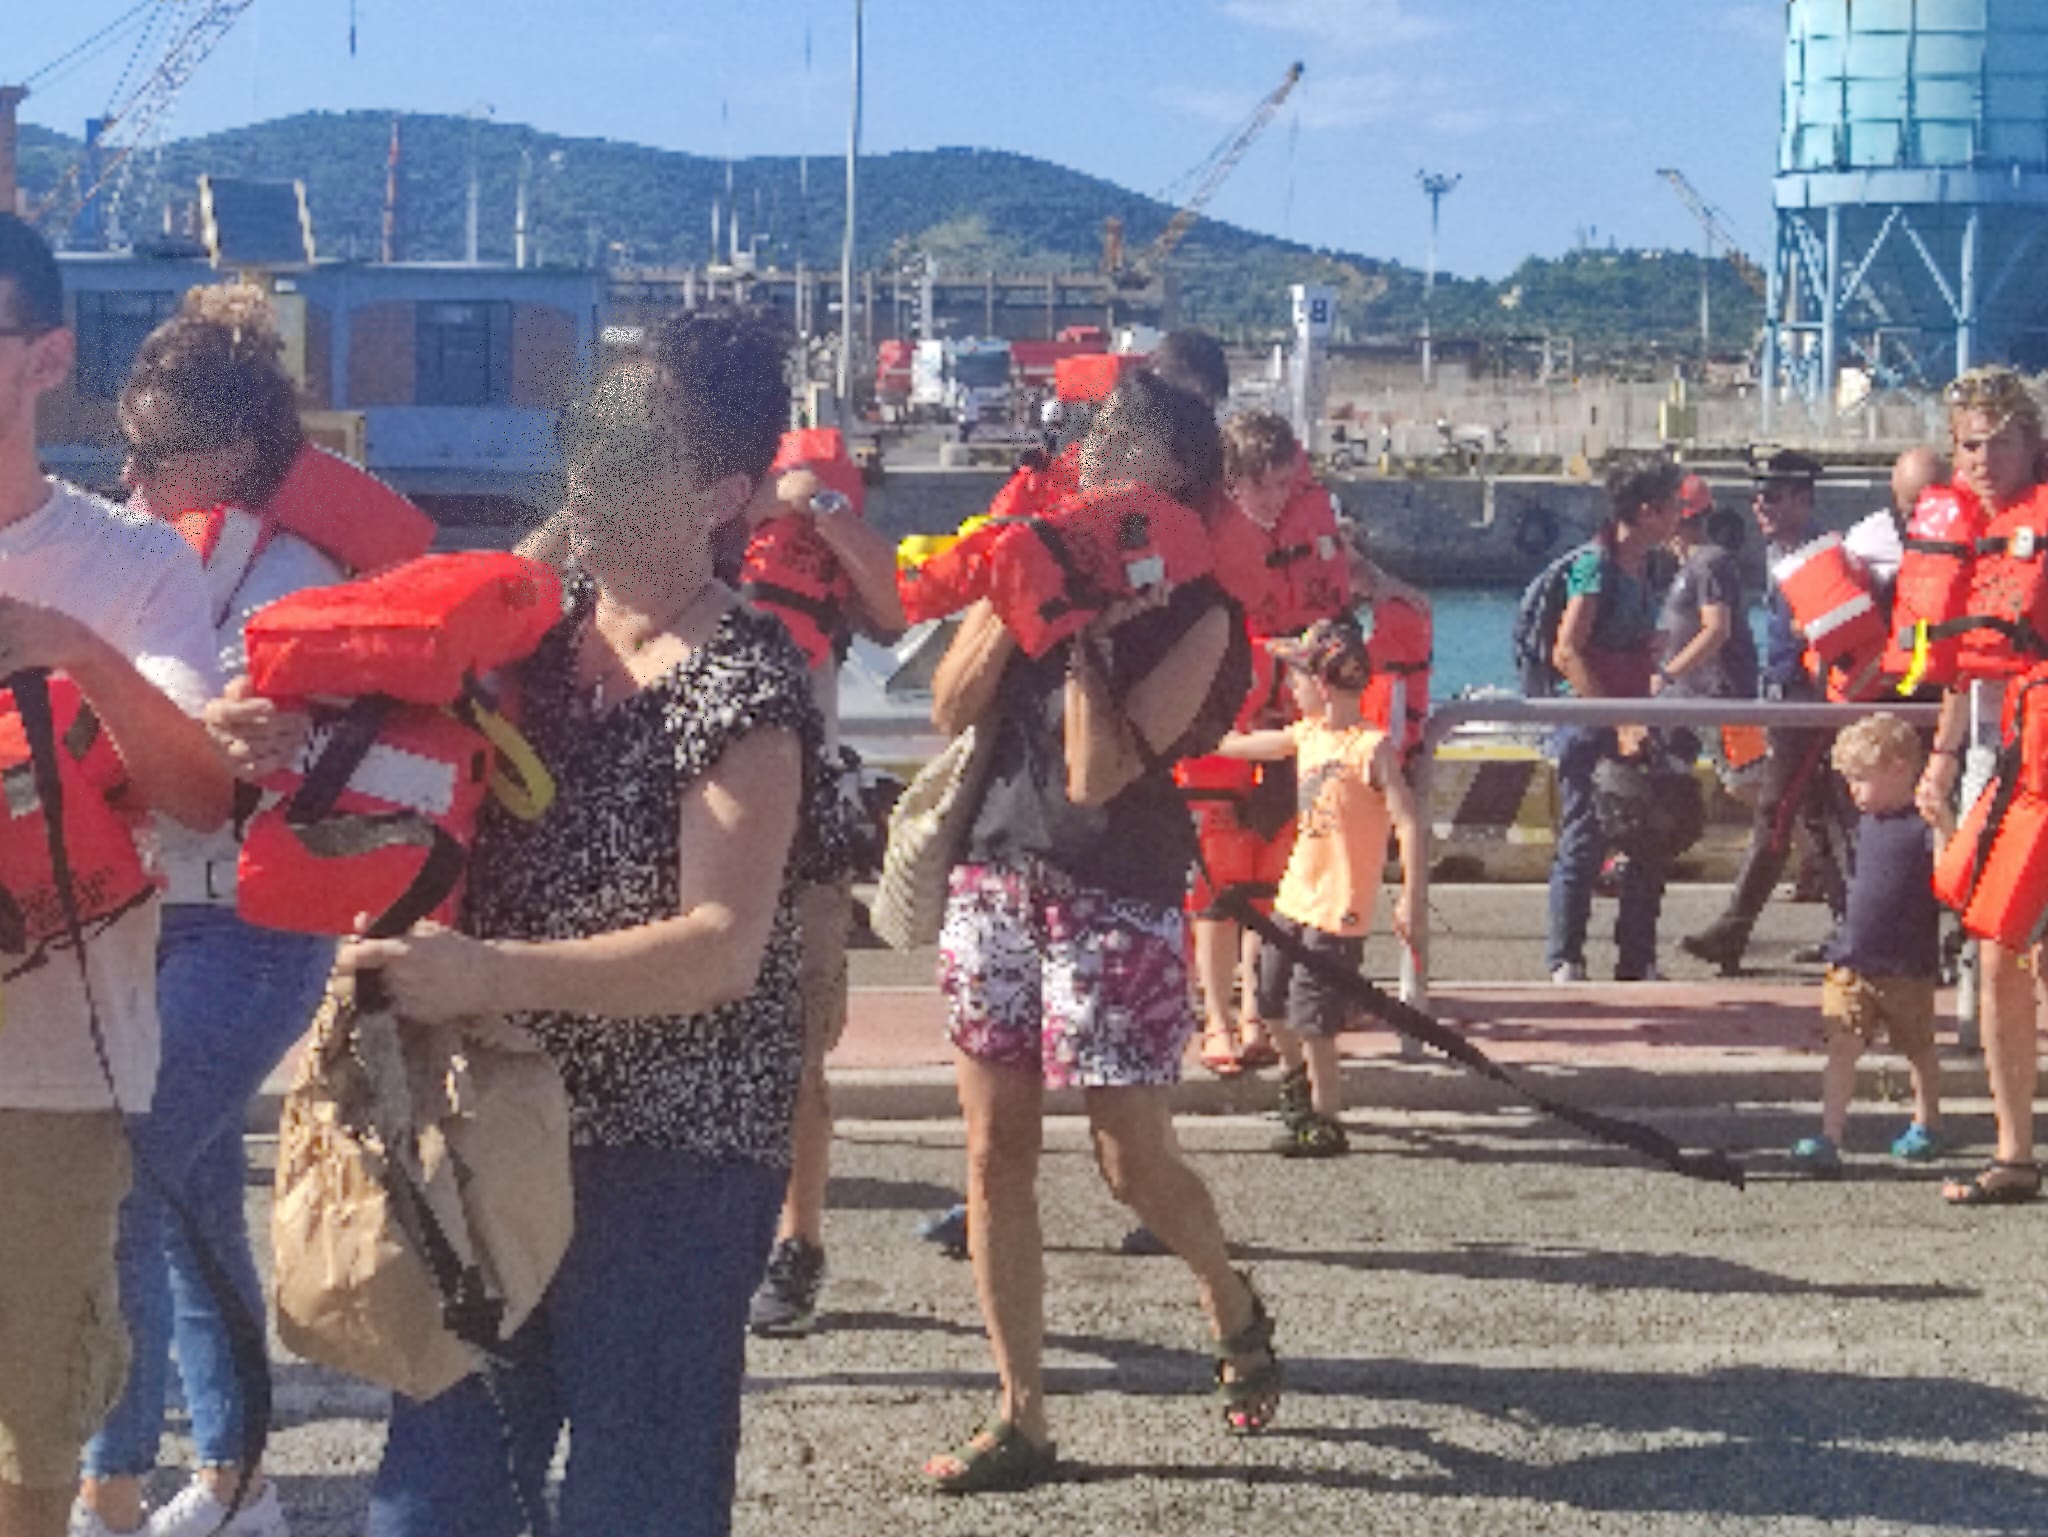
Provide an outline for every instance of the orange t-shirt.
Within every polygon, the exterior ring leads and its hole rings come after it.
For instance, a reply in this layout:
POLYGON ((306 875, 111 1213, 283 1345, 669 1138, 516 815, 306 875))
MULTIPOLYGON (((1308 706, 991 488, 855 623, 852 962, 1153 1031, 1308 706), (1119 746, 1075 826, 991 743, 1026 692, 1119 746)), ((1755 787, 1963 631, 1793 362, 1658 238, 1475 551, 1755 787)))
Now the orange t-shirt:
POLYGON ((1371 782, 1371 764, 1385 734, 1366 724, 1335 729, 1319 721, 1302 720, 1287 728, 1296 742, 1299 811, 1297 840, 1274 901, 1277 914, 1328 934, 1350 937, 1368 934, 1385 866, 1391 818, 1386 792, 1371 782))

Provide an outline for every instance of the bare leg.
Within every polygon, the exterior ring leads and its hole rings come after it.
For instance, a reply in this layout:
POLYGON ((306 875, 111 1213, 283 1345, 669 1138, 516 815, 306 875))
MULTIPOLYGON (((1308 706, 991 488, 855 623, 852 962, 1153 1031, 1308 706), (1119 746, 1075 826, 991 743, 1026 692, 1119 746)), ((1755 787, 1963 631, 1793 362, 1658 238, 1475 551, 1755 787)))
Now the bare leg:
POLYGON ((1838 1147, 1844 1143, 1846 1132, 1846 1120, 1855 1085, 1856 1067, 1864 1049, 1862 1041, 1852 1030, 1841 1030, 1830 1035, 1822 1074, 1821 1117, 1823 1134, 1838 1147))
POLYGON ((64 1537, 72 1496, 70 1488, 31 1489, 0 1481, 0 1537, 64 1537))
POLYGON ((1271 1029, 1271 1037, 1278 1054, 1283 1071, 1292 1072, 1303 1066, 1306 1059, 1304 1051, 1303 1038, 1283 1025, 1275 1024, 1271 1029))
POLYGON ((1343 1107, 1343 1097, 1338 1043, 1333 1035, 1299 1037, 1301 1048, 1306 1055, 1311 1092, 1312 1107, 1317 1114, 1331 1120, 1340 1118, 1343 1107))
POLYGON ((989 1064, 960 1054, 957 1059, 959 1093, 968 1136, 968 1225, 973 1272, 1000 1384, 999 1413, 1029 1439, 1043 1446, 1050 1439, 1042 1381, 1044 1268, 1042 1235, 1035 1185, 1042 1142, 1042 1084, 1037 1071, 989 1064))
POLYGON ((828 1189, 833 1125, 827 1082, 822 1062, 808 1063, 800 1083, 794 1113, 792 1159, 788 1188, 778 1231, 778 1239, 799 1238, 813 1246, 822 1247, 822 1225, 828 1189))
POLYGON ((1996 1124, 1996 1157, 2003 1162, 2025 1163, 2034 1157, 2034 1106, 2038 1069, 2035 979, 2015 952, 1987 941, 1980 944, 1983 970, 1983 1044, 1996 1124))
POLYGON ((1205 1046, 1212 1051, 1234 1052, 1238 1036, 1233 1002, 1239 941, 1237 924, 1224 920, 1198 917, 1192 924, 1195 965, 1203 1001, 1205 1046))
POLYGON ((1194 1271, 1204 1308, 1219 1339, 1241 1331, 1253 1318, 1251 1291, 1231 1267, 1225 1238, 1208 1186, 1186 1162, 1172 1128, 1168 1088, 1146 1086, 1089 1090, 1086 1100, 1098 1166, 1110 1191, 1194 1271))
POLYGON ((1931 1044, 1924 1052, 1908 1059, 1910 1080, 1914 1097, 1916 1122, 1931 1132, 1940 1127, 1940 1107, 1941 1077, 1938 1051, 1931 1044))
POLYGON ((95 1512, 111 1533, 131 1533, 139 1531, 143 1523, 143 1480, 133 1476, 113 1476, 99 1479, 87 1478, 81 1481, 80 1496, 83 1503, 95 1512))
POLYGON ((1242 936, 1239 967, 1240 995, 1243 1002, 1240 1025, 1240 1039, 1244 1050, 1248 1053, 1273 1046, 1275 1038, 1272 1024, 1258 1018, 1257 993, 1257 976, 1261 944, 1259 934, 1247 929, 1242 936))

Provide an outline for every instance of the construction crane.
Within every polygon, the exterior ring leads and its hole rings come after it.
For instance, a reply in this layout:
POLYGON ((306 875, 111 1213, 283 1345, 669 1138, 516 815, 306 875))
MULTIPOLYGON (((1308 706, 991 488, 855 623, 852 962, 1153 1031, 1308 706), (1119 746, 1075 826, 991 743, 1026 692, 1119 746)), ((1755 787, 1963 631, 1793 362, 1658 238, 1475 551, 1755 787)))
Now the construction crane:
POLYGON ((124 186, 130 159, 166 118, 187 82, 255 0, 189 0, 190 19, 177 28, 158 63, 124 96, 118 90, 93 147, 70 167, 35 212, 39 221, 60 213, 66 223, 112 183, 124 186))
POLYGON ((1704 361, 1711 351, 1710 271, 1716 241, 1722 245, 1727 260, 1748 287, 1761 298, 1767 294, 1767 281, 1764 273, 1741 249, 1719 209, 1707 203, 1681 171, 1674 168, 1663 168, 1656 173, 1668 183, 1701 227, 1703 242, 1701 273, 1701 353, 1704 361))
POLYGON ((1193 188, 1157 238, 1127 263, 1124 249, 1121 218, 1105 220, 1103 268, 1119 289, 1144 289, 1156 281, 1166 261, 1202 215, 1202 211, 1283 106, 1305 73, 1305 66, 1298 61, 1289 68, 1280 85, 1259 103, 1247 120, 1193 174, 1193 188))

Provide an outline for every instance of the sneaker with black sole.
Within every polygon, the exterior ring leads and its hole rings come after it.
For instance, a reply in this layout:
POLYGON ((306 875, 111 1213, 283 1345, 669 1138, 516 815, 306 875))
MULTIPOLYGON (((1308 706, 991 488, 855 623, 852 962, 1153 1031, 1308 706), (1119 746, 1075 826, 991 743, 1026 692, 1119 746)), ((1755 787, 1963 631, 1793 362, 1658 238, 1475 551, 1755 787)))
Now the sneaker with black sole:
POLYGON ((763 1338, 800 1338, 812 1332, 816 1323, 816 1305, 825 1269, 824 1249, 797 1237, 779 1240, 770 1256, 764 1280, 751 1301, 748 1322, 751 1333, 763 1338))
POLYGON ((1302 1065, 1284 1072, 1280 1078, 1277 1111, 1279 1119, 1290 1128, 1312 1111, 1311 1089, 1306 1066, 1302 1065))
POLYGON ((1336 1119, 1318 1114, 1311 1110, 1274 1138, 1270 1144, 1272 1151, 1285 1158, 1311 1159, 1343 1156, 1349 1152, 1348 1137, 1343 1127, 1336 1119))

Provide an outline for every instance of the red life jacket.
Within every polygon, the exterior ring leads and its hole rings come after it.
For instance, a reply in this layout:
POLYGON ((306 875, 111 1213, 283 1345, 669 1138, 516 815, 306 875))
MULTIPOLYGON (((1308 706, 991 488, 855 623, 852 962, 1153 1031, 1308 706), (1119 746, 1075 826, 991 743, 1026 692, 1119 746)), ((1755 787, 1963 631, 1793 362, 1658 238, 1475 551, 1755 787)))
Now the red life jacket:
POLYGON ((1883 672, 1900 678, 1900 691, 1909 694, 1925 683, 1944 687, 1955 679, 1959 648, 1955 637, 1933 640, 1929 631, 1964 614, 1978 539, 1983 534, 1986 520, 1980 502, 1966 485, 1931 486, 1922 492, 1905 530, 1902 559, 1894 585, 1891 627, 1882 665, 1883 672))
POLYGON ((1267 531, 1233 505, 1218 521, 1214 534, 1218 579, 1245 610, 1253 639, 1295 635, 1320 619, 1343 613, 1349 606, 1349 554, 1337 524, 1337 502, 1316 480, 1304 454, 1296 461, 1294 485, 1274 527, 1267 531))
POLYGON ((1433 652, 1433 621, 1428 611, 1396 597, 1375 601, 1367 652, 1373 675, 1360 701, 1364 717, 1376 728, 1392 735, 1401 751, 1419 745, 1430 707, 1430 675, 1433 652), (1396 722, 1397 699, 1401 721, 1396 722))
POLYGON ((504 723, 470 700, 445 711, 376 697, 329 716, 313 736, 295 768, 267 783, 265 802, 248 823, 237 867, 237 910, 246 921, 291 932, 345 935, 367 914, 382 932, 401 933, 422 919, 450 922, 480 809, 506 747, 504 723))
MULTIPOLYGON (((742 563, 741 588, 750 602, 780 618, 813 668, 828 662, 848 633, 847 609, 853 585, 829 545, 818 535, 808 513, 790 512, 764 520, 751 535, 742 563)), ((848 499, 855 517, 864 511, 864 486, 838 429, 802 429, 784 434, 769 474, 776 477, 793 470, 809 470, 827 489, 848 499)))
POLYGON ((1206 526, 1196 512, 1148 486, 1129 484, 1097 488, 1068 498, 1051 515, 1003 524, 987 555, 988 598, 1028 656, 1039 657, 1119 601, 1150 589, 1177 587, 1211 574, 1215 558, 1206 526))
POLYGON ((1957 912, 1967 933, 2021 952, 2048 936, 2048 799, 2019 788, 2010 778, 2000 778, 1987 786, 1970 808, 1936 864, 1932 886, 1937 899, 1957 912))
POLYGON ((528 655, 562 615, 560 577, 545 564, 508 553, 477 551, 424 556, 376 576, 292 594, 254 613, 245 628, 250 681, 256 692, 272 699, 382 695, 420 704, 443 705, 460 698, 468 681, 528 655))
POLYGON ((988 593, 988 559, 1001 533, 1013 522, 1050 515, 1063 501, 1080 493, 1080 444, 1075 442, 1047 465, 1019 467, 997 492, 985 514, 969 520, 957 538, 929 541, 942 546, 935 553, 912 556, 905 553, 925 540, 906 540, 899 548, 896 588, 908 622, 914 624, 942 618, 964 609, 988 593))
POLYGON ((400 494, 351 461, 308 443, 302 445, 271 499, 260 507, 246 510, 227 506, 173 511, 151 507, 139 491, 130 503, 172 523, 211 569, 223 564, 241 575, 281 529, 303 539, 354 573, 373 572, 427 553, 438 530, 431 518, 400 494))
POLYGON ((1829 698, 1839 700, 1874 698, 1878 692, 1881 664, 1889 634, 1889 621, 1866 570, 1849 554, 1838 534, 1828 533, 1773 561, 1771 575, 1788 607, 1792 621, 1807 642, 1810 669, 1826 682, 1829 698))
POLYGON ((421 558, 374 578, 293 594, 257 612, 246 627, 250 677, 257 692, 273 698, 353 701, 327 721, 295 768, 266 782, 264 799, 247 824, 238 869, 237 910, 250 922, 291 931, 346 934, 368 913, 377 932, 392 933, 451 910, 483 795, 489 787, 519 816, 538 817, 552 796, 552 784, 528 745, 480 692, 479 677, 528 655, 561 615, 560 581, 550 567, 512 555, 474 552, 421 558))
MULTIPOLYGON (((46 681, 62 809, 61 830, 80 916, 90 933, 150 899, 156 887, 144 868, 135 840, 136 815, 119 807, 129 780, 118 750, 75 684, 60 675, 46 681)), ((47 945, 68 935, 68 926, 53 869, 45 805, 35 772, 28 727, 14 688, 0 690, 0 886, 0 961, 11 976, 42 961, 47 945)))
POLYGON ((2048 488, 2037 486, 2020 502, 1991 517, 1977 540, 1962 613, 1929 629, 1930 641, 1956 640, 1956 674, 1960 679, 2009 678, 2024 672, 2048 655, 2048 488))

